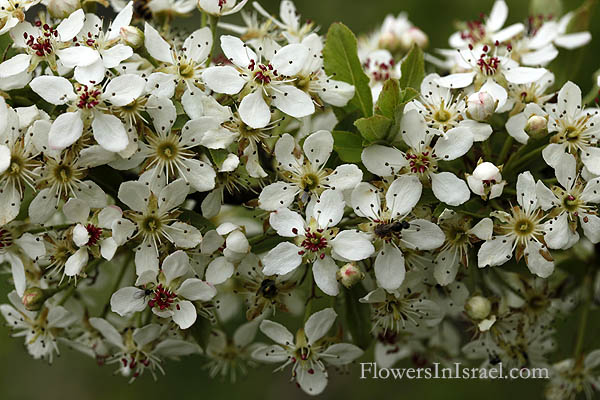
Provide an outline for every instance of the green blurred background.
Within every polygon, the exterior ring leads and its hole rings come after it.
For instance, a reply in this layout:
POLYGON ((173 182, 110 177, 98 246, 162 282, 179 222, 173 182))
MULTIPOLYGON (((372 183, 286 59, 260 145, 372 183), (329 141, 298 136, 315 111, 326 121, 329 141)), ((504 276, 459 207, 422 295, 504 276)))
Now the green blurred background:
MULTIPOLYGON (((261 399, 298 399, 307 397, 289 381, 289 369, 272 375, 272 366, 265 366, 240 379, 234 384, 210 379, 202 368, 202 358, 190 357, 180 362, 166 362, 166 374, 155 383, 148 374, 130 386, 121 376, 113 376, 114 366, 98 367, 93 360, 65 348, 52 366, 32 359, 27 355, 21 338, 12 339, 3 321, 0 325, 0 399, 70 400, 75 399, 198 399, 202 398, 261 399)), ((389 13, 408 12, 411 21, 430 36, 430 49, 445 46, 447 38, 453 31, 453 21, 477 18, 480 12, 489 12, 494 0, 297 0, 296 5, 303 18, 314 19, 324 33, 331 22, 342 21, 357 33, 371 30, 389 13)), ((322 397, 334 399, 384 398, 405 399, 411 398, 434 399, 471 399, 542 398, 543 381, 458 381, 407 380, 401 381, 359 380, 359 366, 352 366, 349 372, 342 374, 331 371, 329 385, 322 397)), ((578 75, 570 78, 587 89, 592 85, 591 74, 600 67, 597 56, 600 42, 600 11, 596 9, 591 19, 593 39, 578 75)), ((557 326, 560 331, 559 353, 568 356, 573 346, 573 338, 570 333, 577 324, 577 313, 557 326)), ((506 0, 510 8, 509 22, 520 21, 527 16, 529 4, 526 0, 506 0)), ((598 312, 595 311, 585 348, 598 348, 598 312)), ((261 0, 261 4, 269 11, 278 14, 279 0, 261 0)), ((0 283, 0 299, 5 299, 9 288, 4 277, 0 283)), ((565 0, 565 10, 571 10, 581 4, 581 0, 565 0)))

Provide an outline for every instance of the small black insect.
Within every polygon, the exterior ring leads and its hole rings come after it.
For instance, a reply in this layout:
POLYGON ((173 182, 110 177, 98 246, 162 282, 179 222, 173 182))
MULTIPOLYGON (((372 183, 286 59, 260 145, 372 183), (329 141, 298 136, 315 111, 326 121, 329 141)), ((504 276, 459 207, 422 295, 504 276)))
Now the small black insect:
POLYGON ((382 237, 390 236, 394 234, 399 234, 404 229, 408 229, 411 225, 406 221, 396 221, 391 223, 385 224, 380 224, 375 227, 374 232, 377 236, 382 237))

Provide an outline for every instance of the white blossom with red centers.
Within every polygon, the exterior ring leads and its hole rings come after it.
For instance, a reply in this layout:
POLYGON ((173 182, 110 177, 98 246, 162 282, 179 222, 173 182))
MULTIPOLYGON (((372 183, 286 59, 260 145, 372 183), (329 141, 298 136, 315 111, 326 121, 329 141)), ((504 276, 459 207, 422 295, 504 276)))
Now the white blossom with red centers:
POLYGON ((546 230, 545 221, 547 217, 542 208, 542 204, 536 193, 536 184, 532 174, 528 171, 519 175, 516 187, 518 205, 514 206, 510 212, 496 211, 491 214, 499 221, 497 228, 498 234, 487 240, 481 247, 477 255, 479 268, 491 267, 501 265, 510 260, 515 251, 517 259, 524 258, 530 271, 537 276, 544 278, 550 276, 554 270, 554 261, 544 240, 546 230))
POLYGON ((191 272, 188 255, 183 251, 179 250, 166 257, 162 263, 160 272, 155 280, 148 281, 138 287, 124 287, 115 292, 111 298, 111 307, 113 311, 122 316, 142 311, 149 307, 153 313, 161 318, 170 318, 182 329, 186 329, 193 325, 196 320, 198 312, 193 302, 209 302, 216 294, 216 289, 211 285, 197 278, 186 278, 191 272))
POLYGON ((346 343, 332 343, 326 340, 325 336, 332 327, 337 315, 331 307, 310 315, 303 328, 297 331, 296 338, 287 328, 280 324, 269 320, 262 321, 260 325, 261 332, 274 341, 274 345, 260 347, 254 351, 253 357, 259 361, 273 363, 283 363, 276 371, 285 369, 288 365, 292 365, 292 378, 305 393, 312 395, 317 395, 323 392, 327 384, 328 377, 327 372, 327 365, 339 367, 350 363, 362 355, 364 351, 352 344, 346 343))
POLYGON ((549 117, 548 130, 553 136, 550 144, 544 148, 542 155, 547 164, 556 168, 563 153, 567 152, 576 156, 592 174, 600 175, 600 149, 597 145, 600 137, 600 115, 597 109, 582 109, 582 100, 580 87, 569 81, 559 90, 557 102, 546 107, 549 117))
POLYGON ((594 178, 585 183, 581 179, 577 174, 576 159, 572 154, 564 153, 555 167, 555 173, 559 183, 549 188, 542 182, 538 180, 536 188, 539 201, 544 212, 550 210, 554 211, 554 217, 546 223, 546 234, 544 238, 549 248, 556 249, 567 249, 573 246, 579 239, 579 235, 576 230, 578 220, 587 239, 594 243, 600 243, 600 218, 597 214, 596 204, 600 202, 600 178, 594 178))
POLYGON ((262 272, 266 275, 284 275, 296 269, 304 262, 312 265, 312 270, 315 282, 323 292, 334 297, 339 291, 336 275, 339 268, 334 259, 348 261, 356 261, 365 259, 373 253, 374 249, 367 235, 353 230, 341 230, 335 227, 342 218, 345 204, 340 191, 328 189, 308 204, 306 210, 306 220, 299 214, 286 208, 281 208, 271 213, 269 220, 271 226, 277 231, 278 235, 283 237, 294 238, 294 242, 284 242, 279 244, 267 253, 263 260, 264 268, 262 272))
POLYGON ((259 207, 268 211, 290 206, 298 194, 302 202, 306 204, 311 198, 327 189, 342 191, 351 189, 362 180, 362 171, 354 164, 342 164, 332 171, 325 166, 333 150, 333 137, 330 132, 322 130, 313 133, 304 140, 303 147, 304 154, 297 155, 295 139, 290 134, 285 134, 277 141, 274 151, 280 173, 286 181, 278 181, 263 188, 259 196, 259 207))
POLYGON ((130 141, 122 121, 117 116, 110 114, 111 106, 125 106, 133 102, 142 95, 145 85, 144 79, 136 75, 126 74, 108 80, 104 87, 73 84, 65 78, 56 76, 41 76, 32 80, 30 84, 31 88, 46 101, 55 105, 68 105, 67 112, 60 114, 53 122, 48 135, 48 144, 52 150, 62 150, 74 144, 82 135, 84 128, 91 127, 95 139, 100 146, 109 152, 118 152, 124 150, 130 141))
POLYGON ((416 175, 423 184, 430 185, 436 197, 447 204, 456 206, 465 203, 470 197, 470 192, 466 183, 450 171, 438 172, 438 162, 453 160, 462 156, 470 149, 473 143, 473 135, 467 127, 457 127, 450 130, 438 138, 433 131, 429 130, 425 121, 416 110, 410 110, 404 116, 401 124, 402 138, 408 146, 408 150, 404 152, 396 148, 379 145, 373 145, 364 149, 361 156, 364 165, 371 172, 382 177, 388 177, 406 174, 416 175))
POLYGON ((375 277, 378 285, 387 290, 397 290, 403 282, 406 274, 405 259, 402 249, 419 250, 432 250, 441 246, 444 240, 444 236, 438 225, 424 219, 409 219, 409 215, 421 197, 422 187, 417 177, 412 175, 404 175, 397 178, 387 189, 384 195, 373 185, 363 182, 356 186, 351 195, 353 210, 357 215, 368 219, 368 223, 358 224, 361 229, 365 230, 378 249, 374 264, 375 277), (385 198, 385 205, 381 204, 381 197, 385 198))
POLYGON ((84 12, 80 9, 73 13, 56 26, 37 20, 32 24, 26 21, 20 23, 13 28, 10 33, 15 48, 24 52, 16 55, 0 64, 0 88, 7 90, 25 87, 31 79, 33 72, 41 62, 45 62, 54 71, 58 70, 56 55, 58 51, 71 45, 73 37, 82 29, 84 22, 84 12))
POLYGON ((74 68, 74 77, 80 84, 91 86, 99 84, 105 77, 106 71, 117 67, 122 62, 133 55, 133 48, 121 43, 120 32, 122 28, 129 26, 133 15, 133 2, 129 2, 114 19, 105 32, 103 28, 103 20, 95 14, 86 14, 82 29, 73 36, 73 41, 70 47, 57 51, 58 55, 63 66, 69 68, 74 68))
POLYGON ((103 258, 110 261, 113 257, 118 247, 118 245, 111 235, 111 229, 114 222, 122 217, 122 212, 120 208, 116 206, 107 206, 96 212, 90 217, 91 208, 85 201, 76 198, 72 198, 67 201, 63 207, 63 212, 68 222, 77 224, 73 227, 72 235, 72 239, 74 243, 78 248, 76 252, 67 259, 64 272, 66 276, 70 277, 79 275, 81 271, 88 263, 90 252, 94 257, 99 255, 103 258))
POLYGON ((370 79, 370 85, 374 103, 378 98, 383 88, 385 81, 389 79, 397 79, 401 77, 400 64, 396 63, 392 55, 388 50, 378 49, 366 55, 363 66, 367 75, 370 79))
POLYGON ((32 7, 40 3, 40 0, 26 0, 22 1, 8 0, 0 0, 0 36, 8 32, 20 22, 23 22, 25 18, 25 12, 32 7))
POLYGON ((258 47, 259 54, 255 53, 249 46, 236 37, 230 36, 221 36, 221 46, 225 55, 233 65, 217 66, 207 68, 202 75, 203 80, 210 89, 216 92, 231 95, 241 94, 239 108, 240 118, 249 126, 256 129, 266 127, 271 121, 270 105, 295 118, 305 117, 314 113, 315 107, 309 95, 301 90, 294 86, 295 76, 304 66, 309 56, 308 48, 301 44, 290 44, 283 47, 272 55, 268 55, 262 47, 258 47))

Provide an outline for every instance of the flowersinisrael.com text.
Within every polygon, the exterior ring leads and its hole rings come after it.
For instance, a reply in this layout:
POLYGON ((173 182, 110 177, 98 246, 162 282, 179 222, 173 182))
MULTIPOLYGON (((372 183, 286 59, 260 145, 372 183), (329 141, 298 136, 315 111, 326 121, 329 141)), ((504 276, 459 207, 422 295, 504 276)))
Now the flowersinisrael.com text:
POLYGON ((444 366, 439 363, 435 363, 430 367, 386 368, 380 367, 374 362, 360 363, 360 379, 458 379, 549 379, 549 372, 547 368, 504 368, 502 362, 491 368, 464 367, 459 363, 455 363, 450 366, 444 366))

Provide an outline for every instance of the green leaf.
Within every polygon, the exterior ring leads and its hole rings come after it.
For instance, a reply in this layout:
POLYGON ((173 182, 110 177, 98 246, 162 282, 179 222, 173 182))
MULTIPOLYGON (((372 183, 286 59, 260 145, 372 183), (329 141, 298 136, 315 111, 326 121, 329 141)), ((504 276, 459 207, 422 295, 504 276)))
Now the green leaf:
POLYGON ((197 228, 203 233, 216 228, 214 224, 209 220, 198 213, 194 211, 190 210, 182 210, 182 212, 178 219, 189 224, 197 228))
POLYGON ((334 138, 334 149, 338 154, 341 159, 345 162, 354 163, 361 162, 361 155, 363 147, 362 143, 363 141, 360 135, 352 132, 344 131, 333 131, 332 134, 334 138))
POLYGON ((209 149, 210 154, 213 161, 216 166, 220 168, 225 160, 229 154, 228 150, 222 149, 209 149))
POLYGON ((400 96, 399 103, 396 108, 395 112, 395 116, 397 123, 401 120, 404 110, 405 105, 419 96, 419 92, 410 87, 404 89, 400 92, 400 96))
POLYGON ((348 289, 343 290, 343 309, 338 311, 342 316, 345 322, 344 326, 348 328, 352 336, 353 343, 365 350, 370 344, 372 340, 372 336, 370 332, 371 323, 370 318, 370 305, 358 301, 367 294, 365 290, 361 285, 356 285, 348 289))
POLYGON ((174 130, 181 130, 189 120, 190 119, 186 116, 188 115, 177 115, 176 120, 172 128, 174 130))
POLYGON ((377 114, 367 118, 362 118, 355 121, 354 124, 358 129, 364 139, 369 143, 377 142, 386 138, 389 130, 393 124, 393 120, 385 116, 377 114))
POLYGON ((349 103, 359 109, 363 116, 367 117, 372 115, 373 109, 373 102, 371 92, 369 85, 369 79, 364 72, 357 53, 357 41, 355 36, 350 29, 341 23, 335 23, 330 26, 328 31, 323 52, 323 58, 325 71, 329 75, 334 75, 334 78, 354 85, 355 89, 355 96, 349 103))
POLYGON ((420 90, 421 83, 425 76, 424 59, 422 51, 417 45, 414 45, 402 62, 401 67, 401 72, 400 85, 402 89, 410 87, 418 91, 420 90))
POLYGON ((401 97, 400 86, 398 80, 394 79, 389 79, 385 81, 385 82, 381 92, 378 98, 375 108, 375 113, 386 117, 391 119, 395 119, 395 112, 396 108, 401 102, 401 97))

